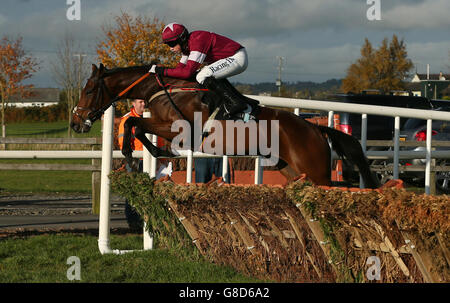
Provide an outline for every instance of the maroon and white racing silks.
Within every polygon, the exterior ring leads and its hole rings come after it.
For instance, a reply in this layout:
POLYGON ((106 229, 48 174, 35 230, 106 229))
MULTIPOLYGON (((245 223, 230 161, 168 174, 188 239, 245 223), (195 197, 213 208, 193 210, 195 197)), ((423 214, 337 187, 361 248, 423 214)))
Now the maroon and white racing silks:
POLYGON ((210 64, 217 61, 234 55, 239 49, 243 48, 240 44, 228 38, 215 33, 204 31, 192 31, 188 41, 188 45, 189 55, 183 54, 179 63, 176 68, 170 69, 165 69, 164 75, 171 77, 183 79, 187 79, 194 75, 195 71, 203 64, 210 64))

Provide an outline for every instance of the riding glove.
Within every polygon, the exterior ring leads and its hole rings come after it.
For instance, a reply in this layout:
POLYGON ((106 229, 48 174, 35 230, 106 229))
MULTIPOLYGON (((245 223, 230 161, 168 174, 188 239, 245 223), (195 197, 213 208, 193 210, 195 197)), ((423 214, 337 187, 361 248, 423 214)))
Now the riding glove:
POLYGON ((151 70, 150 68, 149 73, 155 73, 161 76, 165 76, 164 75, 165 68, 161 66, 153 65, 152 64, 151 70))

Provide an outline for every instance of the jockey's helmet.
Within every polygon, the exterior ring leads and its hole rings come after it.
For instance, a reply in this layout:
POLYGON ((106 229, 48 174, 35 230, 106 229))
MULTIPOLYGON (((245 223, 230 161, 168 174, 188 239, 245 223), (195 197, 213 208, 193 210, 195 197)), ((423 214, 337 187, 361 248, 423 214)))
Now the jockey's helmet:
POLYGON ((165 26, 165 27, 162 32, 162 39, 165 44, 169 44, 169 46, 179 44, 181 45, 185 43, 188 37, 188 31, 185 26, 181 24, 173 22, 165 26))

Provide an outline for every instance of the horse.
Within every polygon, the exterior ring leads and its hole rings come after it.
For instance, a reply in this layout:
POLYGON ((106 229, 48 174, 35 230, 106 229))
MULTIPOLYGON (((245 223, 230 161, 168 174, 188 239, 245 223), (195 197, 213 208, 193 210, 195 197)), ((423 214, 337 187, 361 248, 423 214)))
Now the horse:
MULTIPOLYGON (((172 125, 178 120, 186 120, 190 125, 194 124, 195 113, 201 113, 202 125, 206 122, 212 111, 218 105, 204 104, 205 99, 218 101, 221 97, 212 92, 206 91, 194 80, 183 80, 167 77, 161 77, 155 74, 149 74, 150 65, 108 69, 101 64, 98 67, 93 63, 91 75, 82 91, 78 104, 74 108, 70 127, 76 132, 88 132, 95 120, 99 119, 105 110, 113 103, 119 99, 136 99, 153 100, 146 105, 151 114, 151 118, 141 118, 129 117, 124 126, 124 142, 122 152, 129 162, 133 159, 130 141, 132 128, 135 127, 135 135, 154 157, 173 157, 172 151, 159 149, 146 138, 145 134, 150 133, 161 137, 171 142, 181 131, 172 131, 172 125), (170 90, 181 87, 187 90, 170 94, 170 90)), ((365 187, 376 188, 380 186, 379 181, 371 171, 359 141, 354 137, 332 128, 313 124, 288 111, 256 105, 257 101, 253 100, 253 106, 257 108, 255 120, 257 125, 261 126, 261 121, 278 121, 278 132, 277 137, 279 141, 278 160, 275 167, 290 181, 304 173, 314 184, 328 186, 332 185, 331 176, 331 149, 327 139, 331 141, 332 147, 340 157, 351 163, 356 164, 362 177, 365 187)), ((245 136, 245 149, 247 153, 251 147, 249 138, 245 136)), ((269 124, 267 128, 268 133, 267 138, 268 142, 273 142, 270 133, 271 128, 269 124)), ((225 137, 221 148, 220 142, 216 143, 226 154, 225 137)), ((225 120, 215 120, 225 129, 226 125, 225 120)))

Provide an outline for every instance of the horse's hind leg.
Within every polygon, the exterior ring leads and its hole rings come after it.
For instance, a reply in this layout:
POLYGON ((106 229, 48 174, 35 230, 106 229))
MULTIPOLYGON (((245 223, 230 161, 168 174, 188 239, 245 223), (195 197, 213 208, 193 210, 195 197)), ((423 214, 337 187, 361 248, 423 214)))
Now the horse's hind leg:
POLYGON ((280 117, 277 117, 280 122, 280 136, 279 134, 280 157, 288 164, 290 172, 286 172, 291 175, 296 173, 296 176, 305 173, 312 182, 317 185, 324 185, 329 186, 331 183, 331 163, 330 150, 327 142, 320 131, 311 124, 289 113, 280 113, 280 117))
POLYGON ((282 175, 286 178, 288 183, 298 176, 298 175, 295 170, 290 167, 286 162, 280 159, 279 160, 277 166, 277 167, 282 175))

